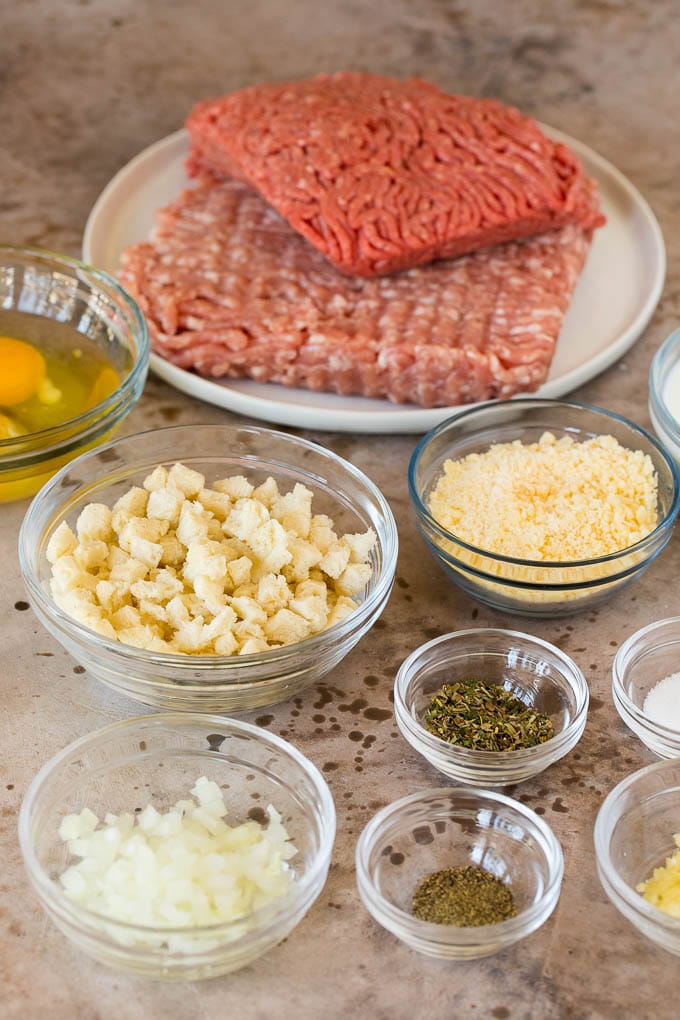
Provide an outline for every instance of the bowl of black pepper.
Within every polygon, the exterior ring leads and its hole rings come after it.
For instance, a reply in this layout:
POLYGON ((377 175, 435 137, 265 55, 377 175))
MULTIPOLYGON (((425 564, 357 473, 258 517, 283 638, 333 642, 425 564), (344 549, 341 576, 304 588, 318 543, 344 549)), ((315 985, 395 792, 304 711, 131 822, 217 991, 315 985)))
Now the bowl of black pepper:
POLYGON ((497 953, 535 931, 549 918, 559 900, 563 871, 563 854, 559 843, 549 826, 525 805, 498 792, 465 787, 434 788, 407 796, 381 809, 364 828, 356 847, 357 886, 364 906, 378 923, 418 952, 447 960, 469 960, 497 953))
POLYGON ((588 684, 578 665, 561 650, 543 640, 521 632, 494 628, 473 628, 445 634, 418 647, 404 660, 395 678, 394 699, 396 722, 404 738, 440 772, 458 782, 482 788, 520 783, 542 771, 568 753, 579 740, 585 727, 589 698, 588 684))

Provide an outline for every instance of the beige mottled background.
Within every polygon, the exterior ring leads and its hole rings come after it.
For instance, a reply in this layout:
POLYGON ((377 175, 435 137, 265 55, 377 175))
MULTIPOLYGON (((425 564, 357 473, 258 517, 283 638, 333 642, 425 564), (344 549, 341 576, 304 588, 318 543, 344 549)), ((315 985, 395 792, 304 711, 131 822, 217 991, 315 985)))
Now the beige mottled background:
MULTIPOLYGON (((18 604, 25 598, 14 548, 25 503, 2 507, 0 789, 0 1020, 139 1020, 314 1018, 554 1020, 558 1018, 675 1018, 677 1011, 677 961, 641 938, 608 903, 595 876, 591 830, 602 797, 620 778, 653 759, 622 725, 610 702, 610 667, 615 648, 634 628, 678 611, 677 580, 680 557, 677 537, 639 583, 593 615, 541 622, 514 620, 476 606, 452 588, 429 562, 410 516, 405 477, 414 438, 308 433, 366 470, 389 498, 400 525, 401 551, 395 593, 381 621, 330 678, 295 701, 272 709, 268 726, 292 740, 325 771, 338 807, 338 836, 328 885, 308 916, 288 940, 249 969, 211 982, 169 986, 134 980, 92 964, 69 945, 45 919, 26 883, 16 839, 16 816, 25 787, 44 761, 77 735, 139 710, 74 670, 74 663, 18 604), (564 648, 577 659, 591 683, 592 708, 584 737, 575 753, 514 793, 548 819, 565 848, 566 872, 562 898, 552 920, 518 947, 476 964, 445 964, 416 955, 376 925, 364 910, 354 889, 353 856, 356 836, 375 809, 395 797, 441 781, 398 735, 391 718, 390 693, 395 670, 408 652, 427 637, 473 623, 523 626, 564 648)), ((447 89, 505 100, 582 140, 613 162, 646 196, 660 220, 670 258, 662 304, 641 339, 622 361, 574 394, 647 423, 647 373, 656 346, 677 325, 680 219, 677 185, 680 29, 674 0, 506 2, 315 0, 174 2, 170 0, 0 0, 0 241, 31 244, 78 255, 87 212, 110 177, 142 148, 179 127, 195 99, 249 83, 347 68, 425 76, 447 89)), ((190 400, 151 377, 142 401, 126 425, 127 432, 172 422, 230 421, 229 413, 190 400)))

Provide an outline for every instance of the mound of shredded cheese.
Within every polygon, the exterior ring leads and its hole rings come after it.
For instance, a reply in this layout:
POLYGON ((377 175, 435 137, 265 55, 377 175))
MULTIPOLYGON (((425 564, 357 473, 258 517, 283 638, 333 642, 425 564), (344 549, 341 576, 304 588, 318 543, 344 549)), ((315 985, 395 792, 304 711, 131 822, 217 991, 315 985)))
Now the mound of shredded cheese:
POLYGON ((236 920, 287 894, 293 880, 287 861, 297 853, 276 809, 267 807, 268 823, 265 828, 253 819, 232 827, 225 821, 226 807, 218 784, 201 776, 191 791, 194 799, 180 800, 164 814, 149 804, 139 813, 107 814, 102 823, 89 808, 63 818, 58 832, 71 854, 81 859, 62 873, 59 880, 68 898, 109 919, 156 928, 192 928, 236 920))
POLYGON ((680 918, 680 832, 672 837, 678 849, 667 859, 664 866, 655 868, 651 877, 637 886, 637 891, 641 893, 648 902, 673 917, 680 918))
POLYGON ((628 548, 648 535, 657 526, 657 476, 648 454, 621 446, 613 436, 601 435, 577 443, 570 435, 558 438, 546 431, 536 443, 524 444, 520 441, 492 445, 487 452, 470 454, 459 460, 446 460, 443 472, 429 498, 429 508, 435 519, 458 539, 492 553, 539 562, 552 561, 571 562, 599 557, 628 548))

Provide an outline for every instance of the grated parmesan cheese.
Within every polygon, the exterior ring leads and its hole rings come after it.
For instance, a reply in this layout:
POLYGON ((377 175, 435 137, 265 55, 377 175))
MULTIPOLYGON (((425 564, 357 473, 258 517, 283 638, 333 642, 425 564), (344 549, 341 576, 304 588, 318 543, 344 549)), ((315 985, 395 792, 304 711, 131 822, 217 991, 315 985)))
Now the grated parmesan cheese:
POLYGON ((625 549, 647 536, 657 525, 657 477, 649 455, 622 447, 614 437, 605 434, 577 443, 570 435, 558 439, 548 431, 534 444, 524 444, 520 441, 492 445, 488 451, 445 462, 443 473, 429 497, 429 508, 435 519, 458 539, 492 553, 539 562, 573 562, 596 558, 625 549))

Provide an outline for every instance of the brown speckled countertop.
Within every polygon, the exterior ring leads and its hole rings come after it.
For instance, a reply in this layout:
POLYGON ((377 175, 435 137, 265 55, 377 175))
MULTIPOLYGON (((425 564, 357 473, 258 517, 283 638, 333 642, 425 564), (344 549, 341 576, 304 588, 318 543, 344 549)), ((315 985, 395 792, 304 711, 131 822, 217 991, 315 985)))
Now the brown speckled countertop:
MULTIPOLYGON (((602 798, 617 781, 654 758, 623 726, 610 701, 610 668, 616 646, 637 627, 679 611, 676 579, 680 565, 678 535, 640 581, 593 614, 546 621, 514 620, 476 605, 450 585, 425 554, 408 506, 406 468, 415 437, 309 433, 366 471, 387 495, 399 523, 401 548, 394 594, 380 622, 328 679, 292 701, 248 716, 294 742, 323 769, 338 809, 338 834, 327 886, 309 914, 288 939, 253 966, 228 977, 201 983, 166 985, 136 980, 94 964, 71 947, 46 919, 27 885, 17 845, 16 817, 25 787, 44 761, 80 734, 138 712, 135 704, 96 685, 38 625, 26 604, 16 556, 16 535, 26 504, 2 506, 0 796, 0 1016, 4 1020, 141 1020, 315 1018, 554 1020, 558 1018, 676 1018, 677 960, 643 939, 609 904, 596 877, 592 843, 593 822, 602 798), (355 889, 353 859, 356 837, 374 810, 397 796, 444 781, 397 735, 390 696, 395 671, 406 654, 427 637, 470 625, 511 625, 530 630, 565 649, 582 667, 591 686, 591 711, 583 740, 571 754, 537 778, 511 791, 548 820, 564 847, 566 867, 561 903, 545 926, 514 948, 480 962, 448 965, 414 953, 377 925, 362 907, 355 889)), ((612 162, 643 192, 659 218, 668 250, 668 275, 661 303, 647 330, 624 359, 573 394, 648 424, 647 377, 651 355, 676 324, 678 309, 680 218, 677 178, 680 27, 674 0, 565 0, 508 0, 392 0, 390 4, 356 0, 275 0, 172 2, 161 0, 7 0, 0 4, 0 107, 2 111, 0 241, 31 244, 78 255, 87 214, 106 181, 139 150, 178 128, 194 100, 245 84, 344 68, 421 75, 453 91, 498 97, 585 142, 612 162)), ((141 402, 124 427, 130 432, 163 424, 232 421, 230 414, 187 398, 152 377, 141 402)))

